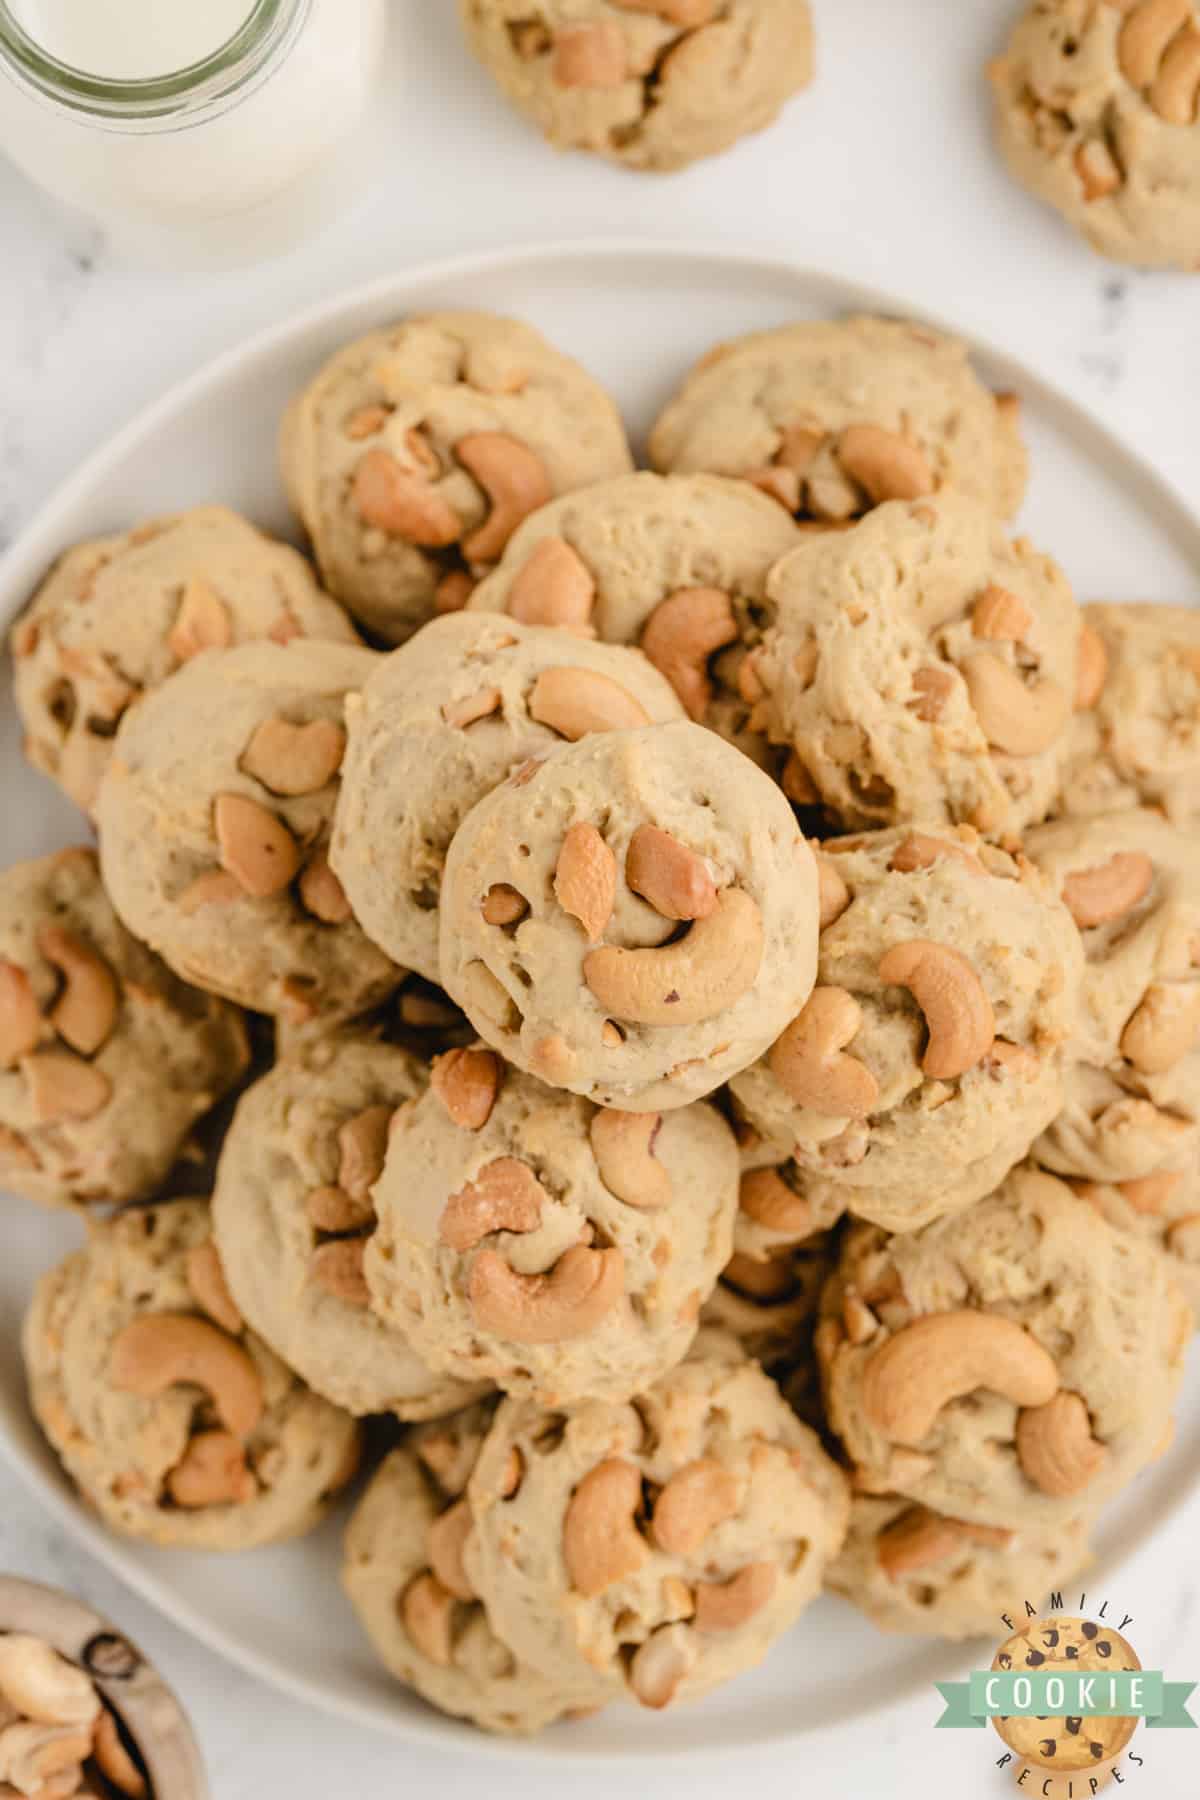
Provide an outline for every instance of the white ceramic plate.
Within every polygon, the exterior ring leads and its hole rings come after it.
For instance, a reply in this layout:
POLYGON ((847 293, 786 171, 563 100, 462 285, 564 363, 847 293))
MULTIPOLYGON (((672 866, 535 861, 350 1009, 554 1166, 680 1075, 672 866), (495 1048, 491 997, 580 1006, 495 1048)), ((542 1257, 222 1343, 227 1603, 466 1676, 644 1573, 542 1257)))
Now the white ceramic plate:
MULTIPOLYGON (((755 255, 621 244, 575 245, 467 260, 393 278, 331 302, 225 356, 166 396, 87 462, 44 509, 0 566, 0 626, 14 615, 52 559, 75 539, 124 527, 141 516, 206 501, 226 501, 277 532, 290 530, 274 461, 277 420, 291 392, 344 340, 413 309, 472 307, 512 313, 536 325, 606 382, 639 435, 687 366, 715 340, 796 318, 859 310, 912 313, 912 304, 755 255)), ((77 1224, 7 1201, 9 1223, 0 1264, 0 1443, 10 1464, 78 1538, 170 1617, 223 1655, 317 1707, 390 1732, 455 1747, 544 1759, 694 1754, 762 1745, 856 1720, 958 1671, 964 1658, 951 1647, 882 1637, 839 1601, 822 1600, 758 1671, 683 1713, 661 1717, 619 1707, 585 1724, 559 1728, 531 1745, 498 1744, 433 1713, 377 1669, 336 1584, 340 1519, 298 1544, 231 1558, 157 1551, 108 1536, 80 1505, 28 1416, 18 1348, 20 1319, 35 1277, 79 1240, 77 1224)), ((1022 393, 1034 478, 1021 526, 1063 562, 1081 597, 1194 602, 1200 568, 1200 520, 1143 464, 1082 411, 1009 358, 977 344, 977 365, 990 384, 1022 393)), ((83 823, 52 786, 24 767, 6 669, 0 670, 0 866, 80 839, 83 823)), ((1138 1481, 1098 1534, 1102 1560, 1131 1549, 1162 1525, 1200 1483, 1200 1394, 1186 1397, 1174 1451, 1138 1481)))

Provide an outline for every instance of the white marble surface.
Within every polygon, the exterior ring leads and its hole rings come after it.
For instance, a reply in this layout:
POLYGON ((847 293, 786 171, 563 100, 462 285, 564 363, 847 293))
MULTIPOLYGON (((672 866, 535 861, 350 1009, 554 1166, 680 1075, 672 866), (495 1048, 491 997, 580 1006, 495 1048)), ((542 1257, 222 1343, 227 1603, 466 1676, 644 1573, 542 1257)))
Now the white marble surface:
MULTIPOLYGON (((604 233, 751 244, 906 294, 915 308, 943 309, 1057 380, 1151 459, 1194 504, 1200 504, 1200 466, 1195 421, 1200 372, 1196 279, 1137 274, 1101 264, 1009 183, 989 152, 981 66, 1002 38, 1010 1, 815 0, 820 52, 819 82, 774 131, 719 161, 670 179, 635 178, 582 159, 554 158, 512 118, 459 48, 452 0, 393 0, 396 46, 393 101, 381 157, 335 230, 288 257, 253 269, 208 273, 144 268, 123 260, 92 225, 67 216, 0 163, 0 543, 7 542, 78 459, 167 384, 262 325, 363 278, 455 251, 604 233)), ((125 1592, 1 1476, 0 1567, 61 1582, 117 1616, 177 1684, 197 1724, 219 1800, 465 1788, 479 1782, 499 1797, 551 1795, 566 1781, 583 1800, 609 1795, 624 1771, 492 1763, 404 1748, 321 1719, 221 1664, 125 1592)), ((991 1770, 993 1740, 930 1731, 938 1706, 932 1695, 857 1732, 807 1739, 793 1754, 643 1770, 661 1799, 722 1792, 750 1776, 762 1794, 997 1796, 1016 1790, 991 1770)), ((1157 1543, 1128 1564, 1114 1593, 1146 1662, 1200 1677, 1200 1570, 1194 1553, 1200 1501, 1157 1543)), ((1126 1789, 1149 1800, 1179 1800, 1200 1790, 1200 1741, 1184 1733, 1138 1734, 1146 1767, 1128 1770, 1126 1789)))

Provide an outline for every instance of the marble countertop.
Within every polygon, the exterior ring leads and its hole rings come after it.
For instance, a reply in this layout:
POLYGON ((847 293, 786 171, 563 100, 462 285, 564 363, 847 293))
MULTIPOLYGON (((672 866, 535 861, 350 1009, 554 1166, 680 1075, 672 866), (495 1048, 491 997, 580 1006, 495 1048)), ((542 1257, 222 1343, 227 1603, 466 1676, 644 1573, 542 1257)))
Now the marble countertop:
MULTIPOLYGON (((383 153, 333 230, 291 255, 254 268, 202 273, 140 266, 123 259, 94 226, 65 214, 0 161, 0 342, 0 545, 7 543, 77 461, 165 386, 262 326, 359 280, 458 251, 605 234, 754 246, 905 295, 913 307, 948 313, 1056 381, 1147 457, 1195 505, 1200 504, 1195 402, 1200 390, 1196 278, 1140 274, 1101 263, 1009 182, 989 149, 981 65, 1000 46, 1011 0, 947 7, 942 0, 814 0, 820 61, 817 84, 769 135, 671 179, 637 178, 582 158, 554 157, 511 116, 461 50, 451 0, 393 0, 395 78, 383 153)), ((117 1618, 161 1664, 194 1716, 219 1800, 286 1794, 296 1799, 485 1783, 496 1796, 547 1797, 567 1780, 582 1800, 611 1793, 616 1769, 484 1762, 397 1744, 318 1717, 226 1666, 153 1613, 70 1541, 5 1476, 0 1524, 0 1567, 65 1584, 117 1618)), ((973 1734, 932 1733, 933 1698, 879 1716, 869 1729, 807 1738, 792 1754, 654 1766, 657 1800, 722 1792, 750 1774, 762 1794, 1000 1796, 1011 1791, 973 1734)), ((1137 1618, 1141 1654, 1177 1675, 1200 1674, 1200 1568, 1195 1555, 1200 1499, 1160 1539, 1124 1566, 1112 1600, 1137 1618)), ((1127 1789, 1150 1800, 1180 1800, 1200 1789, 1200 1741, 1184 1733, 1138 1734, 1146 1767, 1128 1772, 1127 1789)))

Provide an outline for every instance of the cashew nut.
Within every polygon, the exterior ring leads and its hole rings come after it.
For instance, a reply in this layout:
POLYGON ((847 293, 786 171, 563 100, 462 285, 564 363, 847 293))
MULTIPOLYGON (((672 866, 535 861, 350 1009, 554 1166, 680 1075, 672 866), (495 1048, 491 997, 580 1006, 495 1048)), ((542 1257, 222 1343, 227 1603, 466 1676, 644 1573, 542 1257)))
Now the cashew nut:
POLYGON ((426 1572, 417 1576, 404 1591, 400 1604, 401 1619, 407 1634, 419 1652, 429 1661, 439 1667, 450 1667, 452 1659, 455 1598, 432 1573, 426 1572))
POLYGON ((442 703, 441 714, 446 724, 454 728, 465 729, 471 725, 501 710, 503 697, 499 689, 495 687, 485 687, 469 695, 442 703))
POLYGON ((923 723, 935 723, 940 719, 946 703, 956 688, 955 677, 949 669, 932 666, 922 666, 913 671, 912 682, 915 698, 907 703, 908 707, 923 723))
POLYGON ((972 632, 974 636, 985 640, 1019 642, 1025 638, 1033 623, 1033 615, 1019 596, 994 583, 987 586, 972 609, 972 632))
POLYGON ((406 469, 388 452, 378 447, 367 452, 358 463, 353 482, 351 498, 355 511, 365 524, 420 548, 445 548, 457 541, 463 532, 463 522, 454 508, 423 476, 406 469))
POLYGON ((732 1578, 721 1583, 701 1583, 696 1586, 694 1625, 700 1631, 714 1633, 738 1629, 752 1618, 769 1602, 776 1587, 779 1568, 772 1562, 761 1562, 746 1565, 732 1578))
POLYGON ((870 1355, 862 1368, 861 1390, 863 1409, 872 1426, 893 1443, 916 1449, 929 1434, 944 1406, 982 1387, 1003 1395, 1019 1407, 1039 1407, 1052 1399, 1058 1389, 1058 1372, 1053 1357, 1021 1325, 1001 1316, 964 1309, 922 1316, 903 1328, 870 1355))
POLYGON ((1137 1212, 1152 1216, 1160 1216, 1184 1178, 1183 1171, 1161 1171, 1145 1177, 1125 1180, 1116 1184, 1125 1199, 1137 1212))
POLYGON ((528 716, 572 742, 590 733, 633 728, 650 724, 649 716, 638 701, 613 679, 598 672, 570 667, 554 667, 541 672, 534 683, 528 699, 528 716))
POLYGON ((1147 989, 1141 1002, 1124 1028, 1120 1041, 1121 1054, 1143 1074, 1157 1074, 1171 1068, 1195 1048, 1200 1030, 1200 981, 1187 984, 1152 983, 1147 989))
POLYGON ((301 902, 307 911, 323 923, 340 924, 347 922, 352 916, 352 909, 342 884, 330 865, 327 852, 320 848, 309 860, 299 878, 298 891, 301 902))
POLYGON ((1072 873, 1062 883, 1062 898, 1078 927, 1083 930, 1110 923, 1125 916, 1145 898, 1154 881, 1154 863, 1142 852, 1117 852, 1102 864, 1072 873))
POLYGON ((227 648, 233 639, 229 611, 212 587, 204 579, 192 578, 185 585, 174 623, 166 638, 167 647, 178 661, 184 662, 208 649, 227 648))
POLYGON ((512 617, 526 624, 551 626, 586 625, 590 618, 595 598, 595 583, 587 567, 574 549, 561 537, 549 537, 538 544, 512 582, 507 609, 512 617))
MULTIPOLYGON (((670 1704, 696 1661, 698 1652, 692 1634, 684 1624, 675 1623, 656 1629, 635 1652, 630 1665, 629 1679, 631 1690, 640 1704, 650 1709, 661 1710, 670 1704)), ((617 4, 632 4, 632 0, 617 0, 617 4)))
POLYGON ((981 1061, 995 1039, 995 1023, 992 1004, 977 973, 967 958, 951 947, 928 940, 916 939, 897 944, 885 953, 877 967, 880 980, 907 988, 924 1014, 929 1038, 922 1062, 923 1072, 932 1079, 947 1080, 961 1075, 981 1061))
POLYGON ((798 1241, 812 1234, 816 1228, 816 1221, 810 1201, 787 1185, 775 1169, 764 1168, 749 1172, 742 1177, 739 1192, 740 1210, 768 1230, 784 1233, 798 1241))
POLYGON ((928 460, 922 450, 897 434, 872 424, 856 424, 843 429, 837 443, 837 457, 843 469, 867 494, 873 505, 890 500, 913 500, 933 492, 936 484, 928 460))
POLYGON ((440 616, 463 610, 466 606, 477 584, 465 570, 451 570, 437 583, 434 593, 435 612, 440 616))
POLYGON ((489 1234, 502 1231, 523 1234, 536 1230, 541 1222, 543 1205, 550 1197, 527 1164, 513 1157, 501 1157, 485 1165, 474 1180, 449 1197, 442 1214, 439 1230, 439 1242, 458 1252, 470 1251, 489 1234))
POLYGON ((554 493, 544 464, 534 451, 509 435, 493 432, 479 432, 460 439, 455 446, 455 455, 489 497, 490 511, 484 523, 463 543, 463 551, 471 562, 489 562, 498 559, 514 532, 528 515, 550 501, 554 493))
POLYGON ((1058 738, 1072 711, 1072 701, 1066 690, 1046 676, 1027 684, 1019 671, 990 652, 976 652, 965 658, 961 666, 971 703, 989 745, 1018 757, 1033 756, 1048 749, 1058 738))
POLYGON ((28 975, 18 964, 0 960, 0 1069, 11 1068, 36 1048, 41 1034, 41 1015, 28 975))
POLYGON ((370 1293, 364 1273, 365 1240, 359 1237, 335 1239, 319 1245, 309 1258, 309 1277, 323 1291, 344 1304, 365 1310, 370 1304, 370 1293))
POLYGON ((216 797, 214 804, 214 823, 222 868, 235 878, 245 893, 257 898, 271 897, 286 889, 299 870, 301 858, 298 845, 285 824, 256 802, 240 794, 222 793, 216 797))
POLYGON ((481 913, 486 923, 501 927, 520 922, 529 913, 529 904, 517 889, 506 883, 496 883, 490 887, 481 905, 481 913))
POLYGON ((607 1016, 651 1026, 696 1024, 717 1016, 753 987, 763 956, 763 917, 756 902, 741 889, 721 889, 713 913, 693 923, 684 937, 660 947, 637 949, 607 946, 588 953, 583 962, 584 981, 607 1016))
POLYGON ((585 822, 577 822, 566 831, 556 864, 553 886, 559 905, 579 922, 589 943, 596 943, 602 938, 615 906, 617 886, 617 864, 615 855, 595 826, 585 822))
POLYGON ((344 1122, 337 1132, 339 1155, 338 1186, 355 1201, 366 1202, 371 1189, 383 1172, 388 1142, 388 1133, 394 1109, 391 1105, 381 1104, 368 1107, 344 1122))
POLYGON ((427 1537, 427 1556, 434 1576, 449 1593, 458 1599, 469 1602, 478 1596, 464 1564, 464 1550, 474 1525, 468 1501, 460 1499, 435 1519, 430 1526, 427 1537))
POLYGON ((819 889, 819 923, 821 931, 837 921, 850 905, 851 897, 849 888, 828 857, 818 853, 816 859, 819 889))
POLYGON ((693 920, 708 917, 717 905, 717 889, 704 859, 668 833, 653 825, 643 824, 634 830, 626 853, 625 877, 628 887, 644 899, 664 917, 676 920, 693 920))
POLYGON ((1085 622, 1081 628, 1078 643, 1076 689, 1074 699, 1075 710, 1088 710, 1096 704, 1102 694, 1107 677, 1109 657, 1105 641, 1093 627, 1085 622))
POLYGON ((976 1543, 1001 1549, 1011 1542, 1012 1533, 1004 1528, 979 1526, 943 1516, 918 1505, 908 1509, 878 1535, 876 1543, 876 1558, 883 1573, 892 1582, 953 1556, 967 1543, 976 1543))
POLYGON ((107 1041, 115 1025, 119 1001, 118 984, 109 966, 91 944, 73 932, 59 926, 44 924, 37 933, 37 946, 44 958, 60 971, 63 979, 63 990, 50 1014, 50 1021, 61 1038, 82 1055, 93 1055, 107 1041))
POLYGON ((672 1183, 667 1170, 654 1155, 654 1146, 663 1121, 661 1113, 631 1113, 600 1107, 591 1120, 589 1138, 601 1180, 610 1193, 626 1204, 645 1210, 653 1210, 668 1204, 672 1197, 672 1183))
POLYGON ((221 1329, 234 1336, 239 1335, 244 1327, 244 1320, 229 1290, 216 1240, 210 1237, 200 1244, 192 1246, 185 1257, 185 1273, 188 1286, 197 1304, 221 1329))
POLYGON ((1149 93, 1149 101, 1156 113, 1169 125, 1190 126, 1197 120, 1197 105, 1200 100, 1200 33, 1192 21, 1171 40, 1166 49, 1149 93))
POLYGON ((186 918, 208 906, 224 906, 240 901, 244 896, 245 890, 235 878, 222 870, 214 869, 196 878, 178 897, 179 910, 186 918))
POLYGON ((1182 25, 1190 19, 1191 7, 1187 0, 1134 0, 1119 33, 1117 45, 1118 64, 1126 77, 1135 87, 1146 88, 1155 77, 1168 44, 1182 25))
POLYGON ((334 1235, 339 1235, 361 1231, 375 1222, 374 1209, 368 1197, 356 1201, 336 1185, 327 1185, 311 1191, 307 1197, 305 1205, 306 1216, 315 1230, 334 1235))
POLYGON ((157 1398, 173 1385, 194 1385, 207 1391, 220 1423, 243 1440, 254 1431, 263 1410, 262 1380, 255 1364, 239 1343, 212 1323, 192 1315, 162 1312, 142 1314, 130 1321, 111 1342, 108 1376, 115 1387, 145 1399, 157 1398))
POLYGON ((147 1780, 122 1739, 117 1721, 113 1714, 106 1710, 101 1713, 96 1725, 92 1753, 97 1766, 107 1781, 129 1800, 148 1800, 149 1790, 147 1780))
POLYGON ((503 1074, 503 1063, 493 1051, 477 1048, 451 1050, 433 1061, 429 1086, 454 1124, 464 1130, 478 1131, 487 1123, 496 1101, 503 1074))
POLYGON ((624 1295, 624 1259, 618 1248, 595 1250, 578 1244, 567 1250, 547 1274, 521 1275, 495 1250, 483 1250, 476 1256, 469 1278, 468 1295, 478 1327, 510 1341, 534 1344, 556 1343, 581 1336, 595 1329, 624 1295))
POLYGON ((1078 1393, 1062 1389, 1044 1404, 1023 1409, 1016 1420, 1015 1441, 1019 1462, 1026 1477, 1043 1492, 1054 1497, 1068 1497, 1081 1492, 1100 1474, 1108 1459, 1107 1449, 1092 1437, 1087 1405, 1078 1393))
POLYGON ((795 1278, 790 1262, 782 1255, 769 1256, 764 1260, 759 1260, 741 1252, 735 1252, 729 1259, 720 1277, 721 1281, 746 1296, 762 1304, 771 1304, 791 1297, 795 1291, 795 1278))
POLYGON ((977 855, 962 845, 945 839, 920 833, 910 833, 897 847, 888 863, 889 872, 911 873, 933 866, 942 858, 953 858, 976 873, 986 873, 977 855))
POLYGON ((558 86, 565 88, 607 89, 621 86, 628 76, 628 63, 623 35, 614 20, 599 20, 594 23, 562 28, 555 33, 554 44, 553 77, 558 86))
POLYGON ((50 1123, 69 1118, 82 1120, 96 1116, 107 1105, 112 1093, 112 1082, 104 1071, 69 1052, 46 1050, 22 1058, 20 1066, 27 1080, 33 1113, 38 1123, 50 1123))
POLYGON ((563 1527, 563 1557, 572 1588, 588 1599, 603 1593, 613 1583, 627 1579, 641 1568, 649 1551, 635 1520, 642 1501, 642 1478, 639 1470, 627 1461, 611 1458, 596 1465, 580 1481, 567 1504, 563 1527))
POLYGON ((695 721, 702 721, 712 700, 712 683, 707 671, 708 658, 740 638, 738 623, 729 594, 717 588, 687 588, 672 593, 657 606, 648 619, 641 635, 641 650, 670 683, 689 716, 695 721))
POLYGON ((315 793, 332 781, 340 769, 346 746, 346 732, 342 725, 330 719, 318 718, 298 726, 277 715, 263 721, 253 733, 240 759, 240 768, 275 794, 294 797, 315 793))
POLYGON ((861 1061, 845 1052, 862 1024, 862 1008, 846 989, 835 986, 816 987, 799 1016, 787 1027, 768 1053, 768 1067, 796 1104, 828 1116, 862 1119, 870 1115, 879 1100, 879 1085, 874 1075, 861 1061))
POLYGON ((21 1633, 0 1636, 0 1694, 25 1719, 52 1725, 90 1725, 100 1714, 101 1705, 91 1679, 38 1637, 21 1633))
POLYGON ((167 1493, 176 1505, 190 1510, 216 1505, 246 1503, 256 1497, 259 1485, 247 1466, 243 1443, 229 1431, 211 1430, 199 1433, 190 1440, 185 1454, 166 1478, 167 1493))
MULTIPOLYGON (((91 1751, 91 1733, 73 1725, 57 1727, 23 1719, 0 1730, 0 1780, 8 1781, 16 1792, 38 1799, 56 1776, 74 1777, 76 1791, 83 1761, 91 1751)), ((70 1793, 72 1788, 65 1786, 59 1792, 70 1793)))
POLYGON ((666 1482, 655 1503, 651 1523, 652 1536, 660 1549, 670 1554, 689 1556, 698 1551, 712 1530, 738 1512, 740 1503, 739 1485, 736 1477, 713 1459, 701 1458, 684 1466, 666 1482))

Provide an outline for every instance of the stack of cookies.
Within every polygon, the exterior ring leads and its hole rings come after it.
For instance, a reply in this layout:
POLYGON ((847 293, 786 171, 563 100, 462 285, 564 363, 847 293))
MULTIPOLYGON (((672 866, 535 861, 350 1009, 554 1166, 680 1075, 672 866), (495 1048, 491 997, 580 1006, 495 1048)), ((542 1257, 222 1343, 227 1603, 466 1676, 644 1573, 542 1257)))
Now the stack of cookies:
POLYGON ((295 399, 282 425, 284 478, 317 568, 213 506, 67 551, 15 627, 12 643, 28 756, 91 815, 99 840, 0 876, 0 1173, 33 1201, 88 1210, 87 1244, 41 1280, 24 1331, 32 1408, 73 1481, 112 1528, 164 1545, 240 1550, 307 1532, 360 1473, 365 1419, 388 1422, 345 1536, 344 1588, 385 1666, 436 1706, 493 1731, 528 1732, 624 1698, 655 1709, 688 1700, 756 1663, 823 1587, 844 1595, 884 1629, 964 1637, 1085 1565, 1095 1517, 1166 1445, 1200 1284, 1200 613, 1154 605, 1078 605, 1058 565, 1007 527, 1026 484, 1017 399, 984 388, 958 345, 911 323, 868 318, 798 324, 714 348, 664 408, 637 473, 618 414, 586 371, 525 326, 480 314, 415 318, 345 347, 295 399))

